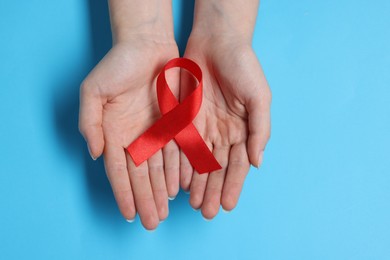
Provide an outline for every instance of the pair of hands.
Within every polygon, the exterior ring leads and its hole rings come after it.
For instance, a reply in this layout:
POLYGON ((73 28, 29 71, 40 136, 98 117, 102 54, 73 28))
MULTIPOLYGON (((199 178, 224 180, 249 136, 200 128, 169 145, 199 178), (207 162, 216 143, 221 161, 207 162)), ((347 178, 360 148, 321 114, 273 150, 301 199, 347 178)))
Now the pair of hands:
MULTIPOLYGON (((207 174, 200 174, 195 171, 176 143, 172 141, 137 168, 125 148, 155 122, 160 117, 155 86, 156 77, 165 63, 171 59, 179 56, 177 45, 173 40, 159 39, 146 34, 139 34, 127 40, 115 43, 113 47, 82 83, 80 95, 80 114, 79 127, 88 144, 91 155, 94 159, 104 154, 106 172, 122 215, 130 222, 139 214, 142 223, 146 229, 155 229, 168 215, 168 198, 173 199, 179 191, 179 186, 186 191, 190 191, 190 204, 195 209, 201 209, 203 216, 211 220, 218 212, 222 204, 224 210, 231 211, 236 205, 245 179, 251 163, 258 168, 261 163, 264 149, 270 135, 270 110, 271 94, 260 65, 249 43, 232 38, 191 36, 188 42, 184 57, 194 60, 202 68, 204 84, 202 106, 193 123, 220 164, 223 169, 207 174)), ((173 69, 167 72, 169 86, 180 101, 186 97, 185 91, 179 91, 192 81, 185 72, 173 69)))

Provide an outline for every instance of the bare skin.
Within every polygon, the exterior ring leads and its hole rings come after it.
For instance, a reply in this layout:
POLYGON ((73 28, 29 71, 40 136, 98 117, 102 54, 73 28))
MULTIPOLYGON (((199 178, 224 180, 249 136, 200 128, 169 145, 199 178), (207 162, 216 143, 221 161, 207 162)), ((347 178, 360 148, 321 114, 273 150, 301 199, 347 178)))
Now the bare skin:
MULTIPOLYGON (((156 98, 155 79, 162 66, 169 60, 179 56, 178 49, 173 36, 170 1, 147 1, 151 3, 132 1, 110 0, 111 21, 114 41, 113 47, 103 59, 90 73, 81 86, 80 99, 80 114, 79 127, 87 142, 92 157, 97 159, 103 152, 106 171, 121 213, 127 220, 132 221, 137 212, 145 228, 151 230, 156 228, 160 222, 168 216, 168 197, 175 197, 179 189, 179 149, 173 141, 137 168, 125 149, 132 142, 154 122, 160 116, 156 98), (148 3, 149 9, 136 10, 148 3)), ((179 82, 179 74, 169 80, 172 88, 177 90, 179 82)))
MULTIPOLYGON (((252 35, 257 13, 258 1, 246 1, 196 0, 194 26, 184 56, 194 60, 202 67, 204 75, 204 98, 201 110, 194 123, 222 166, 221 170, 207 174, 199 174, 193 170, 183 154, 181 154, 181 187, 186 190, 190 189, 190 203, 193 208, 202 210, 203 216, 207 219, 211 219, 216 216, 221 205, 227 211, 232 210, 237 204, 240 193, 251 163, 258 168, 261 164, 264 150, 270 135, 270 115, 271 93, 260 64, 251 46, 252 35)), ((186 77, 182 77, 181 82, 185 82, 186 77)))
MULTIPOLYGON (((80 113, 79 128, 87 142, 92 158, 96 158, 104 154, 105 168, 121 213, 130 222, 138 213, 145 228, 151 230, 156 228, 158 224, 168 216, 168 197, 174 198, 179 191, 179 183, 184 190, 190 190, 190 204, 196 209, 201 208, 203 216, 209 219, 213 218, 218 212, 220 205, 227 210, 232 210, 236 205, 250 165, 260 166, 264 149, 270 134, 270 110, 271 94, 260 65, 251 47, 251 37, 257 12, 258 0, 244 0, 234 3, 220 0, 196 1, 194 27, 184 56, 196 61, 202 67, 204 80, 204 95, 202 107, 194 123, 200 133, 224 169, 212 173, 200 175, 194 171, 184 154, 180 152, 179 148, 173 140, 138 168, 124 149, 153 123, 160 115, 156 98, 155 79, 162 66, 169 60, 179 56, 177 46, 174 40, 171 5, 171 0, 111 0, 109 5, 114 44, 111 50, 91 72, 82 84, 80 94, 80 113)), ((179 99, 184 99, 186 94, 183 90, 191 79, 186 73, 173 70, 167 74, 170 87, 179 99)))

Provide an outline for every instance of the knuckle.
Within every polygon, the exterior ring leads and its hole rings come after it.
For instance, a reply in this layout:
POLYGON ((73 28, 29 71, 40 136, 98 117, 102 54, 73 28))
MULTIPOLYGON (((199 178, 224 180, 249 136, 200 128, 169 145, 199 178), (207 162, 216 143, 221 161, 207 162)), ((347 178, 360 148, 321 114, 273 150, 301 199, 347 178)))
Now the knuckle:
POLYGON ((152 185, 152 190, 155 197, 163 198, 163 197, 167 196, 167 191, 165 186, 163 185, 159 187, 153 187, 152 185))
POLYGON ((124 163, 114 162, 116 163, 109 164, 107 167, 107 173, 111 176, 115 176, 120 174, 127 173, 127 167, 124 163))
POLYGON ((88 89, 89 84, 90 85, 87 79, 85 79, 81 82, 80 87, 80 89, 82 92, 88 89))
POLYGON ((85 131, 84 132, 84 128, 81 122, 79 121, 78 125, 78 129, 80 133, 84 135, 85 131))
POLYGON ((246 160, 244 160, 244 156, 243 158, 239 158, 233 159, 229 162, 229 166, 232 167, 232 166, 240 168, 244 168, 248 166, 249 162, 247 156, 246 158, 245 156, 246 160))
POLYGON ((196 193, 200 193, 204 192, 205 189, 207 185, 207 179, 200 179, 198 178, 197 180, 193 180, 191 184, 191 191, 194 191, 196 193))
POLYGON ((165 172, 169 174, 172 173, 178 173, 180 170, 180 168, 178 164, 176 165, 165 165, 164 168, 165 172))
POLYGON ((125 205, 123 204, 127 204, 129 197, 130 193, 132 196, 132 190, 130 186, 127 185, 123 187, 119 186, 113 187, 113 191, 114 195, 118 202, 119 203, 125 205))
POLYGON ((223 161, 219 160, 219 162, 222 167, 223 168, 213 171, 212 173, 215 177, 218 176, 220 177, 218 178, 224 178, 227 168, 228 164, 228 161, 223 161))
POLYGON ((158 164, 154 165, 149 165, 149 171, 152 173, 160 174, 164 172, 164 166, 161 164, 158 164))
POLYGON ((78 126, 79 132, 84 136, 88 135, 87 134, 87 128, 85 124, 80 120, 79 119, 78 126))
POLYGON ((183 165, 183 163, 180 167, 180 169, 181 173, 186 174, 192 174, 193 170, 192 166, 189 164, 187 164, 183 165))
POLYGON ((147 169, 141 168, 137 168, 139 167, 135 168, 129 171, 130 178, 131 177, 133 176, 137 178, 146 179, 148 177, 147 174, 148 173, 147 169))
POLYGON ((210 196, 219 197, 221 194, 222 190, 222 186, 217 184, 208 184, 207 187, 207 191, 209 195, 210 193, 210 196))
POLYGON ((163 151, 165 155, 170 157, 173 156, 178 156, 179 153, 178 148, 172 145, 167 145, 164 149, 163 151))

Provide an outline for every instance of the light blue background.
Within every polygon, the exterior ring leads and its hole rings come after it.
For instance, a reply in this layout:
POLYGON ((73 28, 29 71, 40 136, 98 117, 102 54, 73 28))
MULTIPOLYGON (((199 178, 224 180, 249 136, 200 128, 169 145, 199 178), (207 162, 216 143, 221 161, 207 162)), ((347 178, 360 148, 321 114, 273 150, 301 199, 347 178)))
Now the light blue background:
MULTIPOLYGON (((260 10, 253 45, 262 63, 273 92, 272 123, 272 138, 266 150, 263 167, 259 170, 252 169, 247 179, 238 207, 230 214, 220 214, 211 222, 205 222, 199 212, 193 212, 188 203, 188 195, 181 193, 170 205, 170 217, 153 233, 145 232, 138 219, 134 224, 127 224, 119 214, 102 166, 102 161, 92 162, 77 129, 78 88, 81 81, 110 47, 111 43, 106 2, 102 0, 0 1, 0 259, 269 259, 390 259, 390 1, 337 0, 323 1, 263 0, 260 10)), ((190 29, 192 0, 174 0, 175 30, 182 51, 190 29)))

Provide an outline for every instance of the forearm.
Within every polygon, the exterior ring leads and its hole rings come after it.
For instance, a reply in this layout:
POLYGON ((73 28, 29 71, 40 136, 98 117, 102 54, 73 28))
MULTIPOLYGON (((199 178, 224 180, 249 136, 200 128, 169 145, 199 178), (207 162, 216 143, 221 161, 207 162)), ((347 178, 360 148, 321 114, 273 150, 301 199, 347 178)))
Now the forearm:
POLYGON ((243 40, 251 42, 260 0, 236 0, 232 1, 222 0, 196 0, 194 18, 194 24, 192 34, 201 36, 202 37, 219 37, 223 36, 232 37, 238 37, 243 40))
POLYGON ((158 40, 164 40, 171 41, 174 37, 173 30, 172 7, 172 0, 109 0, 111 26, 114 44, 115 43, 128 40, 135 36, 138 37, 144 35, 153 38, 158 38, 158 40))

